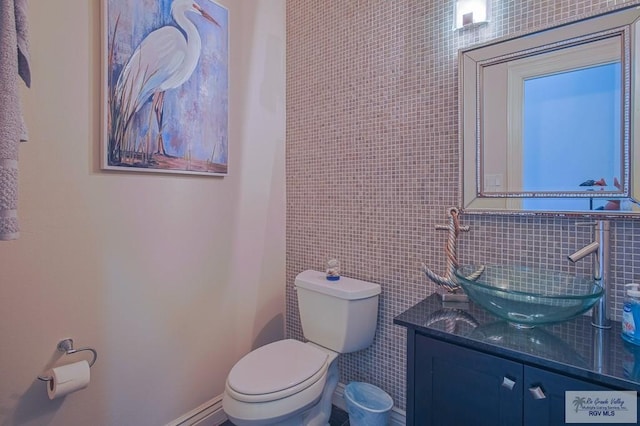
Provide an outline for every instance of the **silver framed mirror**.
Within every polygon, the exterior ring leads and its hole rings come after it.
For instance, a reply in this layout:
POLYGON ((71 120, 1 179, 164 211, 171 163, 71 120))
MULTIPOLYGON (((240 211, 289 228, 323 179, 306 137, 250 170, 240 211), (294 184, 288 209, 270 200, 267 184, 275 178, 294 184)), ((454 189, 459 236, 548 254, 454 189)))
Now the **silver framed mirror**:
POLYGON ((640 140, 635 131, 640 121, 639 56, 635 51, 640 48, 640 7, 630 7, 515 37, 502 39, 463 49, 459 52, 460 180, 462 210, 469 213, 493 213, 626 216, 640 213, 640 170, 633 170, 636 164, 640 165, 640 140))

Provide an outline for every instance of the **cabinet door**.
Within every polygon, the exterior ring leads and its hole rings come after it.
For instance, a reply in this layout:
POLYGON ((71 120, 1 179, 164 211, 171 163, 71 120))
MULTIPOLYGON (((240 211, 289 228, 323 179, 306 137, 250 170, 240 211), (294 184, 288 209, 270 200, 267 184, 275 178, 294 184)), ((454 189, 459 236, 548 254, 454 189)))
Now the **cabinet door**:
POLYGON ((413 406, 413 424, 423 426, 449 426, 454 425, 495 426, 515 426, 522 425, 523 365, 480 352, 456 346, 416 334, 414 361, 414 393, 407 396, 414 399, 409 406, 413 406))
MULTIPOLYGON (((525 382, 524 397, 524 425, 531 426, 547 425, 551 426, 565 425, 565 391, 611 390, 605 387, 536 368, 525 366, 524 371, 525 382)), ((578 422, 571 425, 580 425, 578 422)))

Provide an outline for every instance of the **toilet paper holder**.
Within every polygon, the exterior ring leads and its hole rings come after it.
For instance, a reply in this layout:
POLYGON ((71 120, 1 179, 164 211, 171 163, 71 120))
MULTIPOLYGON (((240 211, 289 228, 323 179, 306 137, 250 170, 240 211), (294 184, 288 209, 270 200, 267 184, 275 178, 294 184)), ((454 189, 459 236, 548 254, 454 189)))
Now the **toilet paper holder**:
MULTIPOLYGON (((89 367, 92 367, 95 363, 97 359, 97 351, 90 347, 85 347, 76 349, 74 348, 73 339, 69 338, 60 341, 57 346, 57 350, 64 353, 66 355, 70 355, 78 352, 87 351, 91 352, 93 356, 92 360, 89 363, 89 367)), ((48 376, 38 376, 39 380, 48 382, 52 380, 52 377, 48 376)))

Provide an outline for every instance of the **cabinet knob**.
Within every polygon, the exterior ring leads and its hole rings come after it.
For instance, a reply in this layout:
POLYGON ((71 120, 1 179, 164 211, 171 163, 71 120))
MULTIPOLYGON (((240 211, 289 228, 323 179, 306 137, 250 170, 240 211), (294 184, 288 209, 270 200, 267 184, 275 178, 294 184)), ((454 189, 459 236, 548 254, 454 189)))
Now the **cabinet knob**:
POLYGON ((537 386, 529 388, 529 390, 534 399, 544 399, 547 397, 546 396, 543 390, 540 386, 537 386))
POLYGON ((505 376, 504 378, 503 376, 503 381, 501 385, 503 387, 508 389, 509 390, 513 390, 514 387, 516 382, 512 380, 505 376))

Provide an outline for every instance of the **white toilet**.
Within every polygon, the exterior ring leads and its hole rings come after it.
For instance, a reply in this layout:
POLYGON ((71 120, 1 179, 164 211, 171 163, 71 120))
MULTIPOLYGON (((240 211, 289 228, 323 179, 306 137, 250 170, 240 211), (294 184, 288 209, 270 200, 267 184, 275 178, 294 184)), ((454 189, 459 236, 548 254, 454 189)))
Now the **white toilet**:
POLYGON ((308 270, 297 275, 295 282, 303 334, 310 341, 306 343, 291 339, 275 342, 259 348, 246 355, 233 367, 228 376, 223 399, 223 409, 231 421, 237 426, 252 425, 328 426, 331 409, 332 397, 339 379, 337 360, 338 354, 359 351, 371 345, 377 325, 378 300, 381 289, 378 284, 342 277, 337 281, 329 281, 323 272, 308 270))

